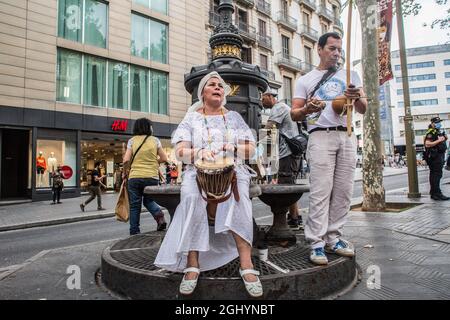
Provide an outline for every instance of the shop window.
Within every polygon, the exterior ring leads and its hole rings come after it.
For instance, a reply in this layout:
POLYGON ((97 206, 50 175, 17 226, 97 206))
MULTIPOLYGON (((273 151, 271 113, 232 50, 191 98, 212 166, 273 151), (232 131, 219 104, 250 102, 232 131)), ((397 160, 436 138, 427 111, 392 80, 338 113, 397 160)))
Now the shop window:
POLYGON ((59 101, 73 103, 81 103, 81 54, 71 51, 60 49, 58 49, 57 58, 57 100, 59 101))
POLYGON ((107 16, 108 12, 108 8, 107 4, 100 1, 88 0, 59 0, 58 9, 58 36, 70 40, 84 43, 104 48, 106 48, 106 44, 108 19, 107 16))
POLYGON ((167 102, 168 98, 167 91, 168 78, 166 73, 151 70, 151 89, 150 87, 151 105, 150 112, 154 113, 163 114, 168 114, 167 102))
POLYGON ((58 166, 69 166, 73 172, 72 176, 68 179, 64 180, 64 187, 76 187, 76 143, 62 140, 47 140, 37 139, 36 166, 36 188, 48 188, 52 186, 52 173, 55 172, 58 166))
POLYGON ((133 66, 131 68, 131 84, 130 82, 131 88, 131 110, 136 111, 144 112, 148 112, 148 106, 149 102, 148 97, 148 87, 149 83, 148 78, 148 72, 146 69, 133 66))
POLYGON ((105 106, 106 70, 106 60, 102 58, 98 58, 93 56, 84 56, 84 75, 83 80, 84 90, 83 94, 84 98, 84 104, 94 106, 105 106))
POLYGON ((127 64, 110 62, 108 64, 108 107, 112 107, 114 108, 128 110, 128 70, 129 68, 127 64))

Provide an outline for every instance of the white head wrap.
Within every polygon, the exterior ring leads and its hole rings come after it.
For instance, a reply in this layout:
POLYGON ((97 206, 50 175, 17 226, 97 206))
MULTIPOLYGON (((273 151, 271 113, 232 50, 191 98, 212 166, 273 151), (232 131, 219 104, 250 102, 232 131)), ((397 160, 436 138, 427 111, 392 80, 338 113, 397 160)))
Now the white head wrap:
POLYGON ((197 96, 199 100, 190 107, 189 106, 188 112, 194 112, 203 107, 203 98, 202 96, 203 90, 208 80, 212 78, 218 78, 221 83, 224 89, 224 98, 223 98, 221 106, 225 106, 226 102, 226 96, 230 94, 231 90, 231 87, 225 83, 225 82, 219 74, 215 71, 213 71, 203 77, 200 82, 198 87, 197 96))

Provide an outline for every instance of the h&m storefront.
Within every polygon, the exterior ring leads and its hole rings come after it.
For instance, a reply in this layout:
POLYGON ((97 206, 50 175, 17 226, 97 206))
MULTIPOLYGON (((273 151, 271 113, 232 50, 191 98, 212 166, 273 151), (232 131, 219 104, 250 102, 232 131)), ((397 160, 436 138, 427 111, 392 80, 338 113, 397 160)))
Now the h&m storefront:
MULTIPOLYGON (((135 120, 113 118, 93 115, 0 106, 0 200, 9 200, 29 198, 35 201, 51 199, 52 172, 56 170, 57 166, 63 166, 67 178, 64 182, 63 198, 76 197, 90 184, 90 172, 94 167, 95 162, 100 161, 103 165, 104 173, 107 177, 104 182, 108 190, 117 190, 120 185, 123 166, 122 158, 126 150, 126 143, 132 136, 132 130, 135 120)), ((159 138, 166 150, 170 150, 170 135, 177 125, 153 122, 154 135, 159 138)))

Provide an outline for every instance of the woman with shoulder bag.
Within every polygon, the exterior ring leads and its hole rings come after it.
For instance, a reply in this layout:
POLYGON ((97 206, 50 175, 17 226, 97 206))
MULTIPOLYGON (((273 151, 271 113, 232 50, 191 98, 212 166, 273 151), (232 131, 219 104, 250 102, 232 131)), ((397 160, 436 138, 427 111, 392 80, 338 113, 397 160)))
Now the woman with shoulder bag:
POLYGON ((160 207, 154 200, 144 193, 144 189, 148 186, 159 185, 159 164, 167 161, 167 157, 158 138, 152 136, 152 122, 146 118, 141 118, 136 120, 133 130, 133 137, 128 141, 127 150, 124 157, 124 167, 128 169, 124 171, 124 179, 128 179, 128 191, 130 206, 130 235, 140 234, 140 218, 142 202, 157 222, 157 231, 165 230, 167 225, 160 207))

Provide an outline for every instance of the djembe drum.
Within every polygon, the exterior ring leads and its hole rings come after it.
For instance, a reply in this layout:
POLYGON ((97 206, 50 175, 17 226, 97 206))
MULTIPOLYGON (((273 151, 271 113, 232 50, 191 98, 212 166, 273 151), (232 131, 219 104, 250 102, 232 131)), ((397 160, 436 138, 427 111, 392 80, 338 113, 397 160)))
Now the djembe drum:
POLYGON ((197 175, 196 179, 199 190, 202 197, 207 203, 207 208, 208 222, 210 226, 214 226, 217 207, 218 204, 227 200, 231 197, 232 193, 234 196, 236 201, 239 201, 239 196, 237 188, 237 182, 234 162, 234 158, 219 158, 214 161, 209 161, 199 160, 194 164, 197 170, 197 175))

